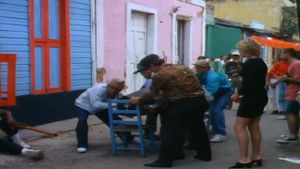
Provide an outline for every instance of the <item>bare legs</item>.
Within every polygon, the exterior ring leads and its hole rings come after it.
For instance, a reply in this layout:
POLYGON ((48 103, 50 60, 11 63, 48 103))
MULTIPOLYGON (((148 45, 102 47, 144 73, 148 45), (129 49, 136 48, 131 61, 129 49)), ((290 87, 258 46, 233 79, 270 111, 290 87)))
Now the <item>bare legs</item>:
POLYGON ((290 132, 290 136, 291 138, 295 138, 298 137, 299 129, 299 116, 291 113, 288 113, 287 115, 288 119, 287 119, 289 131, 290 132))
POLYGON ((259 125, 260 120, 260 116, 253 119, 237 117, 234 128, 239 146, 240 152, 239 162, 242 163, 248 163, 252 161, 252 160, 256 160, 261 159, 261 152, 260 148, 261 142, 261 133, 259 125), (251 160, 248 155, 249 135, 251 140, 252 146, 252 153, 251 160))
POLYGON ((259 123, 261 118, 260 116, 251 120, 249 127, 250 134, 252 145, 252 155, 251 160, 260 160, 262 158, 261 151, 261 143, 262 137, 260 128, 259 123))

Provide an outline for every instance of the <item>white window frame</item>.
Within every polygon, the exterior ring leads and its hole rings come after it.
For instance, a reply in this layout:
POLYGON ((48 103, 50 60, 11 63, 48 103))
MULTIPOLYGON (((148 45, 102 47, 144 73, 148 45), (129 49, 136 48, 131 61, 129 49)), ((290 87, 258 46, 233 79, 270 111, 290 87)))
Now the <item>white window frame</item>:
MULTIPOLYGON (((184 65, 190 67, 192 66, 192 57, 193 35, 192 37, 193 31, 193 24, 192 19, 188 19, 190 20, 186 20, 185 29, 185 38, 187 39, 189 39, 184 42, 185 49, 184 47, 184 56, 188 56, 184 58, 184 65)), ((175 13, 172 13, 172 63, 176 63, 177 59, 175 48, 176 50, 176 39, 177 33, 176 35, 177 20, 177 16, 179 16, 175 13)), ((187 18, 192 18, 188 16, 187 16, 187 18)))

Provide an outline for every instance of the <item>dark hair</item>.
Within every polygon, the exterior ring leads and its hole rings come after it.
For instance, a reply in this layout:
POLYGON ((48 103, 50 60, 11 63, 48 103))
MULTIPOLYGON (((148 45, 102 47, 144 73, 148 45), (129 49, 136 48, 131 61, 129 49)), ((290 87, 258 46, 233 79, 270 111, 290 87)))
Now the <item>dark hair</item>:
POLYGON ((297 52, 292 48, 285 48, 283 51, 283 53, 288 54, 294 58, 297 58, 297 52))
POLYGON ((148 69, 151 65, 152 64, 156 66, 159 66, 163 64, 164 63, 166 62, 157 55, 155 54, 151 54, 146 56, 140 61, 140 63, 139 64, 146 69, 148 69))
POLYGON ((199 56, 198 55, 197 60, 206 59, 206 57, 204 56, 199 56))

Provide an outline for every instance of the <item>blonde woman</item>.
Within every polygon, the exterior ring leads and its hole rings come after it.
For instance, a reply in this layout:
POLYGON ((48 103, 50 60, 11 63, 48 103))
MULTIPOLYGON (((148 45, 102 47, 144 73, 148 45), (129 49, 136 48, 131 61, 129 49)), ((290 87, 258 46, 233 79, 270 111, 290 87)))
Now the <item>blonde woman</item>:
POLYGON ((240 90, 235 94, 231 97, 234 102, 241 102, 237 111, 237 116, 234 128, 239 146, 240 154, 238 162, 233 166, 229 167, 229 169, 240 168, 250 168, 253 166, 262 166, 261 143, 261 132, 259 124, 264 108, 267 103, 268 99, 267 94, 265 87, 265 82, 267 71, 267 67, 263 60, 260 57, 260 52, 261 48, 259 44, 255 41, 251 39, 245 39, 240 41, 237 46, 241 55, 242 56, 247 58, 246 62, 242 66, 241 74, 242 78, 242 82, 240 90), (248 154, 248 150, 249 140, 251 140, 252 148, 252 154, 250 157, 248 154))

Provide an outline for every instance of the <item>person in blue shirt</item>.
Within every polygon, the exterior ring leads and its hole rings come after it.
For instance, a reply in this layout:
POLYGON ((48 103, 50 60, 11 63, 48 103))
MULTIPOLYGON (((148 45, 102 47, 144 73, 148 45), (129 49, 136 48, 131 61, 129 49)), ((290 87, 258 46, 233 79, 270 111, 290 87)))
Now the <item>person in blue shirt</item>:
POLYGON ((210 102, 210 107, 211 121, 213 129, 213 137, 209 140, 214 143, 221 142, 222 142, 226 140, 226 130, 224 112, 223 112, 226 106, 230 100, 231 95, 233 95, 234 91, 232 84, 227 79, 226 75, 212 71, 210 68, 209 63, 205 60, 202 59, 197 61, 194 65, 197 73, 196 74, 197 77, 203 85, 206 90, 214 97, 214 100, 210 102))

